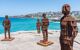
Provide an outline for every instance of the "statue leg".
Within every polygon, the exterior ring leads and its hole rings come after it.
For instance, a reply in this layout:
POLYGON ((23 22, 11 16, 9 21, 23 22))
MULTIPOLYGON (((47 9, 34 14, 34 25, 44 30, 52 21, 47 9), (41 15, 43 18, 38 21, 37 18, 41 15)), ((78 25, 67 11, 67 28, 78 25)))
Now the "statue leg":
POLYGON ((8 34, 9 40, 11 38, 10 35, 10 29, 8 29, 8 34))
POLYGON ((61 50, 72 50, 72 46, 68 45, 69 44, 64 44, 63 41, 65 40, 59 40, 61 41, 60 44, 61 46, 61 50))
POLYGON ((48 32, 49 31, 45 30, 46 35, 45 40, 48 41, 48 32))
POLYGON ((45 31, 43 31, 43 41, 45 41, 45 31))
POLYGON ((5 40, 7 37, 6 35, 7 29, 4 30, 5 34, 5 40))
POLYGON ((59 40, 61 41, 60 42, 61 50, 66 50, 64 49, 68 50, 66 48, 66 45, 64 43, 63 41, 65 41, 61 39, 63 38, 61 36, 59 40))
POLYGON ((58 40, 60 40, 60 44, 61 50, 63 50, 63 47, 61 38, 58 40))
POLYGON ((40 33, 40 27, 38 32, 40 33))
POLYGON ((70 45, 70 50, 73 50, 73 38, 70 45))
POLYGON ((37 32, 40 33, 40 28, 39 29, 38 27, 37 32))

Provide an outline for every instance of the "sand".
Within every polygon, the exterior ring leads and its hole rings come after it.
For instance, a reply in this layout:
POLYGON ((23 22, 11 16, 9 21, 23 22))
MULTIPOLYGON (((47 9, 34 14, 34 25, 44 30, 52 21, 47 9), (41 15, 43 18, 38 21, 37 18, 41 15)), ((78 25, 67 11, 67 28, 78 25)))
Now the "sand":
MULTIPOLYGON (((11 36, 15 38, 13 41, 0 41, 0 50, 60 50, 60 46, 59 41, 60 31, 59 30, 55 31, 57 30, 51 30, 47 31, 49 32, 49 40, 50 40, 55 43, 51 45, 46 47, 38 45, 37 46, 37 41, 38 43, 41 39, 42 41, 42 33, 39 34, 35 31, 37 30, 33 31, 21 31, 15 32, 11 32, 11 36)), ((80 50, 80 44, 74 42, 74 50, 80 50)), ((76 41, 80 42, 80 33, 78 33, 77 37, 75 38, 75 42, 76 41)), ((4 35, 0 35, 0 40, 4 38, 4 35)))

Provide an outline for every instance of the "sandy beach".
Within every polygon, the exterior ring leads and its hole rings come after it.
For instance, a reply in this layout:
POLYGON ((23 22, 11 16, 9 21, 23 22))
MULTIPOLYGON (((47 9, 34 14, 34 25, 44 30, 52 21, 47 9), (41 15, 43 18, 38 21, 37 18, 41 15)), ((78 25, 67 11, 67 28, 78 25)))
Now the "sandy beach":
MULTIPOLYGON (((0 41, 0 50, 60 50, 60 46, 59 41, 60 31, 58 30, 59 31, 54 30, 50 30, 48 31, 49 33, 49 40, 55 43, 51 45, 46 47, 38 45, 37 46, 37 41, 38 43, 41 39, 42 41, 42 33, 38 34, 36 30, 34 31, 23 31, 13 32, 12 31, 11 36, 15 38, 13 41, 0 41)), ((72 50, 80 50, 80 44, 79 44, 75 42, 74 43, 74 49, 72 50)), ((76 36, 75 41, 80 42, 80 33, 78 33, 77 38, 76 36)), ((4 34, 2 35, 0 35, 0 40, 4 38, 4 34)))

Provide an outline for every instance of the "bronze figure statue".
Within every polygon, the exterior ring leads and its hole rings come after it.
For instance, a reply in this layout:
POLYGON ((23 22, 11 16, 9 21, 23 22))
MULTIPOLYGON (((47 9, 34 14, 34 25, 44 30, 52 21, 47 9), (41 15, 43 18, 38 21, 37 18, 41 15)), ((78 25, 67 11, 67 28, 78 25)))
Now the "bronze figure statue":
POLYGON ((1 41, 10 41, 14 39, 12 37, 11 39, 10 32, 11 23, 10 20, 8 18, 8 14, 7 16, 6 14, 5 19, 2 24, 3 24, 4 28, 5 36, 4 35, 5 38, 1 41), (8 36, 7 34, 8 31, 8 36))
POLYGON ((40 33, 40 30, 41 24, 39 19, 37 19, 36 28, 37 26, 37 33, 40 33))
POLYGON ((61 30, 60 37, 60 42, 61 50, 73 50, 73 43, 74 39, 77 35, 78 31, 77 27, 77 23, 75 19, 70 15, 70 5, 66 4, 64 4, 62 8, 62 12, 64 16, 61 18, 60 23, 61 30))
POLYGON ((43 14, 42 24, 42 28, 43 38, 43 40, 41 41, 46 42, 48 41, 48 31, 49 21, 47 17, 46 19, 46 14, 43 14))
POLYGON ((47 46, 53 44, 53 42, 49 41, 48 38, 48 31, 49 21, 47 17, 46 19, 46 14, 45 13, 42 15, 43 19, 42 17, 42 22, 41 26, 42 28, 43 40, 39 40, 41 41, 37 43, 41 45, 43 46, 47 46))

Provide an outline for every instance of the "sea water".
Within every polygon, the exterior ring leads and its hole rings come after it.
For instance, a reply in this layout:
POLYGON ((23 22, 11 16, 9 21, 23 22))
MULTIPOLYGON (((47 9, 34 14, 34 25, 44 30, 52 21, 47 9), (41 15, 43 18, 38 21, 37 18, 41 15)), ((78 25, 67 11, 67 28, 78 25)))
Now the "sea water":
MULTIPOLYGON (((11 27, 10 31, 12 32, 21 31, 25 31, 36 30, 36 26, 37 18, 9 18, 9 19, 11 22, 11 27)), ((51 30, 60 30, 60 22, 57 22, 51 21, 50 20, 48 29, 51 30)), ((0 34, 4 32, 4 29, 2 23, 5 18, 4 17, 0 17, 0 34)))

